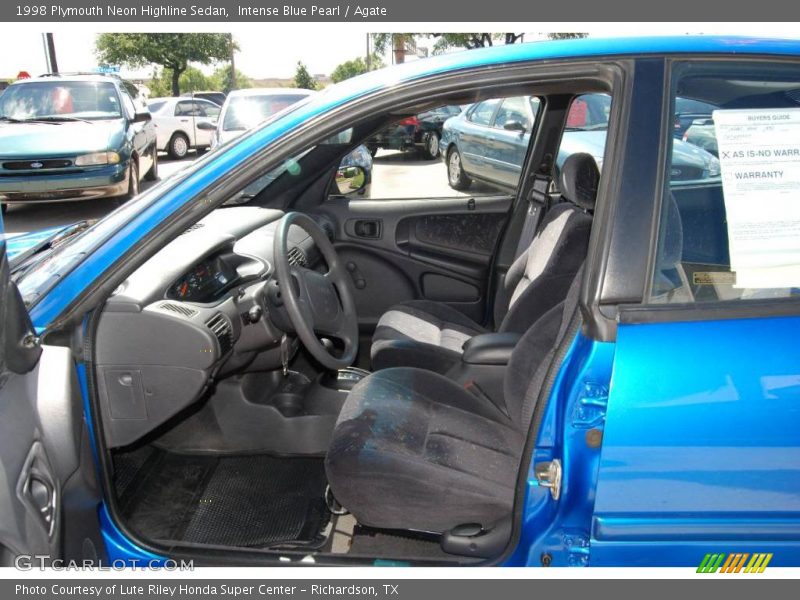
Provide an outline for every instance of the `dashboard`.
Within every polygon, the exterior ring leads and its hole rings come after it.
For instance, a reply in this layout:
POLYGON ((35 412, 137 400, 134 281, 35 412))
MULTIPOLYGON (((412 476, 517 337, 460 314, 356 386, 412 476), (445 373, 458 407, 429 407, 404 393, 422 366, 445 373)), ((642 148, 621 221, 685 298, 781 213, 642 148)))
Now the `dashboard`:
MULTIPOLYGON (((105 423, 104 432, 109 448, 131 444, 200 398, 216 378, 248 370, 271 370, 280 367, 280 343, 284 334, 270 318, 264 298, 265 289, 274 273, 273 246, 275 230, 284 212, 257 207, 237 206, 218 209, 167 244, 126 279, 107 300, 97 325, 95 351, 98 389, 105 423)), ((300 257, 310 269, 320 263, 320 256, 310 236, 300 228, 291 228, 288 238, 290 256, 300 257)))

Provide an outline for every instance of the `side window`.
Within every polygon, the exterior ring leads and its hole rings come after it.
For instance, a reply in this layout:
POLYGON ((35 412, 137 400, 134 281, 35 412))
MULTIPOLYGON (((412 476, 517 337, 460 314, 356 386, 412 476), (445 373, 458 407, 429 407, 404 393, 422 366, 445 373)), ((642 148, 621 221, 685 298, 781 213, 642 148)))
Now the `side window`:
POLYGON ((208 117, 214 119, 218 118, 220 113, 221 107, 218 106, 210 102, 197 102, 200 109, 200 115, 208 117))
POLYGON ((508 128, 514 128, 514 124, 519 124, 524 131, 530 131, 532 126, 529 110, 530 105, 528 101, 525 97, 512 97, 504 100, 496 114, 494 122, 494 126, 501 129, 508 128))
POLYGON ((495 113, 495 110, 501 99, 491 99, 478 104, 473 108, 468 110, 468 120, 477 125, 482 125, 489 126, 495 113))
POLYGON ((667 181, 663 195, 650 297, 652 303, 693 303, 800 297, 800 158, 800 142, 796 132, 800 126, 800 75, 797 68, 773 64, 744 63, 719 65, 690 64, 678 68, 673 84, 673 124, 685 126, 684 134, 671 136, 666 169, 667 181))
POLYGON ((599 169, 602 170, 611 104, 611 95, 598 93, 578 95, 572 100, 567 115, 565 127, 558 150, 553 180, 556 188, 560 185, 559 173, 564 163, 571 154, 584 153, 592 155, 599 169))
POLYGON ((176 103, 174 115, 177 116, 191 116, 193 109, 193 101, 180 101, 176 103))
POLYGON ((122 102, 127 118, 131 119, 135 116, 136 110, 135 105, 133 101, 129 95, 124 91, 121 92, 122 102))

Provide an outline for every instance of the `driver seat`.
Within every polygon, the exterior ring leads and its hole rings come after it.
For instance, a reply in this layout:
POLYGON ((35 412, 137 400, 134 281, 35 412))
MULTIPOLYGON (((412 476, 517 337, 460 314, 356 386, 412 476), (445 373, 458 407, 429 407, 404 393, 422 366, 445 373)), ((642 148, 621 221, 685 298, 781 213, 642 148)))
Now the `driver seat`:
MULTIPOLYGON (((548 310, 563 300, 571 283, 587 252, 597 189, 600 175, 594 157, 586 153, 575 153, 566 160, 560 173, 560 188, 564 201, 555 205, 546 213, 540 229, 528 248, 509 268, 503 286, 495 301, 495 322, 500 324, 496 331, 522 334, 548 310)), ((415 300, 396 305, 382 315, 376 327, 371 348, 372 370, 401 366, 419 367, 443 374, 460 361, 463 346, 471 337, 490 332, 456 309, 444 303, 422 300, 415 300)))
POLYGON ((352 513, 360 524, 377 528, 423 531, 440 534, 464 524, 478 524, 487 530, 512 512, 517 477, 526 437, 536 419, 539 395, 557 347, 565 337, 577 308, 581 275, 577 275, 564 300, 543 314, 523 336, 512 354, 504 379, 504 403, 499 407, 484 397, 479 397, 442 375, 428 370, 406 367, 393 368, 375 372, 358 383, 348 395, 334 429, 325 464, 329 485, 338 502, 352 513))

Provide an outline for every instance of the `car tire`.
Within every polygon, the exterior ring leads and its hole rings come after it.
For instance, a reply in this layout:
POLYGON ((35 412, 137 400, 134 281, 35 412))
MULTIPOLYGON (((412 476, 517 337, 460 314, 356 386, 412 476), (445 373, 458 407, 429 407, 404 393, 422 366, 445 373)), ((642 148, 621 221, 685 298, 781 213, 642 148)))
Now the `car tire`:
POLYGON ((168 152, 171 158, 178 160, 185 158, 189 150, 189 138, 184 134, 176 131, 171 138, 168 145, 168 152))
POLYGON ((440 138, 437 132, 431 132, 425 137, 422 151, 424 159, 432 160, 437 159, 440 155, 440 138))
POLYGON ((448 182, 451 187, 456 190, 465 190, 469 188, 472 182, 470 178, 464 172, 459 151, 454 146, 449 152, 447 158, 447 168, 448 182))
POLYGON ((150 169, 145 176, 146 181, 158 181, 159 177, 158 170, 158 152, 156 147, 153 147, 153 163, 150 169))
POLYGON ((130 162, 128 174, 128 190, 122 200, 127 201, 138 195, 140 187, 139 182, 139 168, 137 162, 133 157, 130 162))

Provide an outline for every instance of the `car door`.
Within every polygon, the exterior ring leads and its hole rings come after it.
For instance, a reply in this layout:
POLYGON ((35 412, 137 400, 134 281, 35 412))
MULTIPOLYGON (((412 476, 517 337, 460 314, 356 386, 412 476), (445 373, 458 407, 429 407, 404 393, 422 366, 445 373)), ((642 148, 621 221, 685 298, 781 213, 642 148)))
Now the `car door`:
MULTIPOLYGON (((640 234, 631 227, 620 239, 629 258, 625 281, 606 286, 608 293, 623 298, 634 289, 643 289, 641 302, 629 300, 619 308, 611 388, 598 389, 591 402, 605 417, 590 546, 591 564, 698 565, 712 552, 717 567, 740 569, 759 559, 758 567, 796 565, 800 557, 800 355, 796 350, 800 329, 800 252, 796 230, 800 163, 794 130, 800 120, 800 106, 793 91, 800 88, 800 65, 796 62, 691 62, 672 65, 671 100, 675 104, 675 91, 719 106, 713 113, 723 176, 701 183, 669 182, 674 108, 662 111, 650 124, 661 130, 661 144, 639 147, 664 187, 654 185, 656 227, 648 248, 636 248, 640 234)), ((629 206, 619 210, 633 223, 631 208, 646 206, 650 184, 644 178, 646 161, 629 206)), ((662 97, 660 90, 649 90, 649 97, 662 97)))
POLYGON ((482 102, 469 109, 460 122, 458 146, 461 154, 463 168, 468 175, 482 179, 492 179, 492 167, 493 141, 491 125, 495 113, 500 103, 501 99, 491 99, 482 102))
POLYGON ((193 100, 179 100, 175 105, 174 116, 175 126, 174 131, 182 131, 188 136, 190 148, 197 146, 196 130, 195 125, 196 111, 197 109, 193 100))
POLYGON ((206 147, 211 145, 211 141, 213 136, 220 113, 221 108, 212 102, 200 99, 195 99, 193 112, 194 116, 194 128, 195 142, 198 147, 206 147), (201 127, 201 123, 205 123, 213 126, 206 129, 201 127))
POLYGON ((97 522, 98 491, 89 439, 82 411, 79 381, 70 347, 40 345, 18 292, 9 277, 9 266, 5 253, 5 241, 0 220, 0 372, 0 565, 25 567, 31 563, 31 556, 38 555, 52 559, 96 559, 105 556, 97 522))
POLYGON ((495 152, 491 158, 491 172, 493 180, 512 188, 518 183, 530 139, 535 118, 531 111, 528 97, 518 96, 504 99, 494 117, 492 133, 495 141, 495 152))

